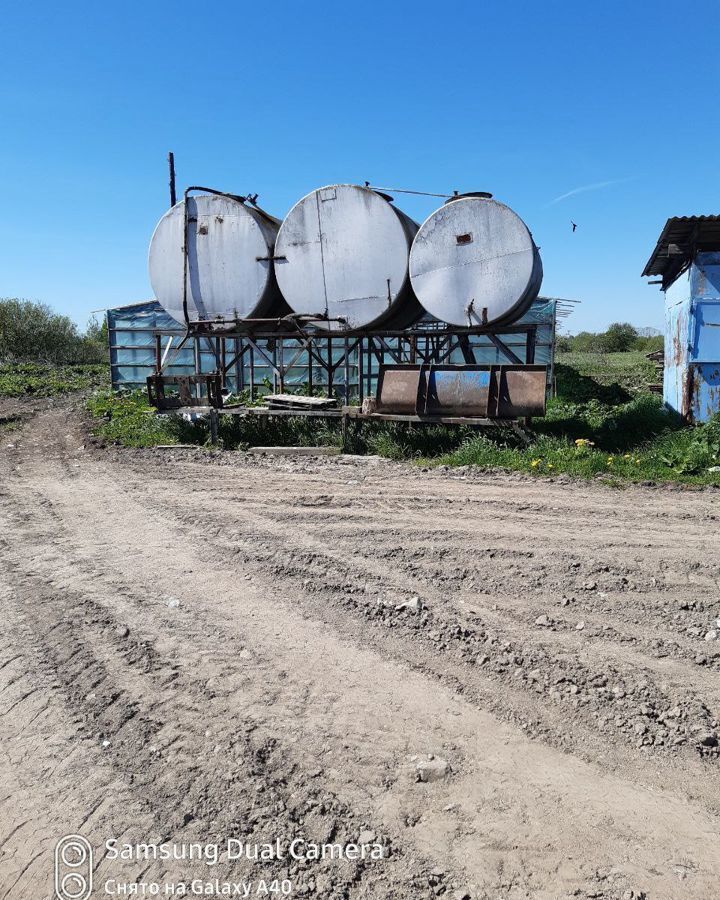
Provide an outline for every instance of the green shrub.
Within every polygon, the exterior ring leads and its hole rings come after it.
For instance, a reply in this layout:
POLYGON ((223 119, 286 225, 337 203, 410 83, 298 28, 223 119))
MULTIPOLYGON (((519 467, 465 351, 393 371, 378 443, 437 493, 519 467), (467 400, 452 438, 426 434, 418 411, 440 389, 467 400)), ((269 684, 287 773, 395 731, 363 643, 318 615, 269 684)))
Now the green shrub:
POLYGON ((628 323, 613 323, 608 328, 606 332, 600 336, 600 349, 604 352, 625 352, 633 349, 638 337, 637 331, 633 326, 628 323))
POLYGON ((663 349, 663 335, 641 336, 635 327, 627 323, 612 323, 605 332, 591 332, 583 331, 574 336, 568 335, 557 336, 556 350, 561 353, 617 353, 635 351, 647 353, 663 349))
POLYGON ((100 363, 107 360, 107 328, 99 324, 92 318, 85 334, 81 334, 74 323, 66 316, 57 314, 46 304, 20 299, 6 298, 0 300, 0 362, 35 362, 59 365, 75 363, 100 363))

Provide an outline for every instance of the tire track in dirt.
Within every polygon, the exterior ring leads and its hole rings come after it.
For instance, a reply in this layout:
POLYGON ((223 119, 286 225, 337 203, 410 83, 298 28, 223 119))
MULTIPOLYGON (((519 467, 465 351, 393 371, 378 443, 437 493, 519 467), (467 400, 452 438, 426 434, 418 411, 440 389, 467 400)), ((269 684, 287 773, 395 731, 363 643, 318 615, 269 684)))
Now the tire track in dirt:
MULTIPOLYGON (((710 688, 709 693, 709 697, 704 698, 713 706, 717 692, 712 690, 710 681, 701 674, 697 677, 693 671, 694 667, 688 670, 685 678, 681 677, 685 674, 682 666, 669 666, 662 660, 669 655, 672 656, 689 658, 692 654, 693 646, 688 642, 685 647, 681 647, 675 642, 663 642, 654 637, 652 640, 654 647, 648 647, 646 650, 660 661, 654 666, 651 666, 651 672, 653 668, 658 669, 662 677, 665 678, 672 673, 679 682, 678 688, 682 689, 683 681, 686 683, 690 681, 694 684, 705 684, 710 688)), ((714 721, 711 712, 704 708, 701 701, 697 704, 691 696, 689 699, 691 705, 697 706, 697 712, 700 713, 699 720, 691 724, 697 728, 703 728, 714 721)), ((301 570, 307 565, 308 561, 312 561, 313 553, 305 554, 304 560, 302 555, 288 550, 292 561, 285 571, 301 570)), ((283 520, 287 513, 288 505, 292 503, 291 499, 294 493, 291 484, 283 496, 283 503, 279 511, 273 510, 273 521, 277 523, 277 519, 283 520)), ((334 556, 342 555, 346 558, 353 556, 353 563, 357 557, 357 552, 353 555, 350 551, 359 549, 362 554, 363 548, 350 547, 332 541, 332 535, 330 535, 330 542, 335 548, 342 547, 342 553, 336 550, 334 556)), ((217 496, 217 504, 216 509, 227 509, 228 505, 227 498, 230 494, 230 490, 225 490, 224 494, 226 502, 221 502, 220 492, 216 491, 209 487, 208 490, 217 496)), ((350 583, 343 583, 340 578, 333 587, 339 592, 344 590, 350 592, 354 589, 350 583)), ((709 657, 699 656, 701 663, 706 665, 717 666, 717 653, 713 659, 712 652, 709 657)), ((637 662, 638 657, 626 651, 620 651, 620 659, 626 661, 637 662)), ((225 518, 228 522, 222 529, 218 529, 220 534, 232 534, 232 529, 231 524, 232 518, 226 515, 225 518)), ((288 535, 297 533, 303 535, 307 530, 307 524, 299 523, 295 532, 287 531, 288 535)), ((283 533, 280 529, 280 538, 278 539, 277 528, 274 537, 277 545, 281 546, 287 543, 287 537, 283 538, 283 533)), ((633 634, 623 634, 620 643, 626 644, 633 641, 633 634)), ((561 621, 557 619, 552 623, 552 630, 557 634, 557 628, 561 626, 561 621)), ((252 504, 254 510, 263 509, 263 504, 267 505, 267 500, 263 500, 262 503, 252 504)), ((415 583, 411 585, 413 591, 422 591, 422 584, 415 583)), ((323 531, 321 541, 327 541, 327 537, 325 533, 328 529, 326 527, 323 531)), ((303 505, 309 502, 305 493, 301 501, 303 505)), ((667 707, 667 712, 672 712, 676 708, 671 705, 667 707)), ((243 513, 247 513, 247 504, 243 503, 243 513)), ((614 630, 605 625, 605 631, 610 630, 611 635, 614 630)), ((298 479, 304 486, 307 478, 298 479)), ((645 727, 643 722, 637 723, 639 728, 645 727)), ((673 737, 673 741, 678 737, 682 740, 682 734, 673 737)), ((214 512, 213 518, 218 518, 218 513, 214 512)), ((706 619, 709 611, 705 610, 704 612, 706 619)), ((573 636, 569 635, 567 640, 571 641, 573 636)), ((666 740, 661 734, 660 741, 666 740)), ((257 491, 257 485, 251 489, 257 491)), ((233 535, 233 539, 237 539, 238 535, 233 535)), ((596 655, 600 655, 601 651, 599 649, 596 655)), ((694 659, 696 661, 698 654, 696 653, 694 659)), ((322 547, 320 553, 325 552, 322 547)), ((631 738, 635 732, 631 731, 631 738)), ((644 625, 647 631, 647 622, 644 625)), ((526 634, 525 641, 529 640, 526 634)), ((602 614, 607 618, 606 612, 602 614)), ((332 556, 334 551, 329 551, 332 556)), ((362 572, 365 577, 367 572, 362 572)), ((330 495, 322 495, 327 498, 330 495)), ((436 536, 432 533, 432 539, 436 536)), ((714 583, 712 579, 708 579, 712 583, 714 583)), ((194 502, 198 503, 197 497, 194 502)), ((258 530, 262 531, 261 525, 258 530)), ((532 557, 533 553, 527 554, 532 557)), ((708 645, 702 644, 703 648, 708 645)), ((239 517, 243 514, 239 512, 239 517)), ((647 737, 643 738, 647 741, 647 737)))
POLYGON ((0 808, 3 814, 0 829, 0 898, 50 897, 52 893, 52 870, 55 841, 92 819, 100 828, 107 819, 107 810, 102 808, 112 797, 135 822, 142 822, 137 806, 107 768, 105 762, 82 738, 72 711, 65 702, 59 682, 44 667, 44 654, 39 652, 35 634, 26 617, 26 606, 12 589, 3 552, 0 567, 3 576, 0 596, 3 612, 0 622, 0 640, 3 651, 3 673, 13 672, 13 679, 3 679, 8 698, 0 711, 3 740, 0 744, 0 781, 4 789, 0 808), (8 650, 23 647, 23 652, 4 657, 8 650))
MULTIPOLYGON (((677 862, 683 863, 683 897, 704 896, 718 876, 713 765, 689 754, 682 760, 689 777, 675 781, 679 757, 644 750, 633 766, 629 749, 612 757, 616 771, 560 753, 506 725, 457 693, 479 674, 455 649, 467 642, 446 636, 417 652, 416 618, 391 611, 392 626, 369 626, 362 595, 345 589, 369 580, 366 561, 373 558, 366 539, 359 571, 319 552, 321 522, 295 521, 311 543, 283 541, 287 497, 307 485, 308 473, 287 468, 191 464, 166 469, 138 458, 115 465, 107 458, 89 459, 56 438, 58 420, 47 417, 34 432, 35 448, 19 454, 20 473, 9 477, 1 495, 12 525, 2 553, 33 638, 48 661, 65 709, 111 741, 103 757, 126 788, 128 769, 140 777, 128 787, 147 815, 164 817, 180 795, 192 803, 189 828, 225 827, 222 771, 203 755, 206 725, 240 736, 237 761, 253 767, 235 786, 261 785, 287 805, 287 788, 302 818, 316 821, 321 831, 329 814, 314 808, 313 780, 320 779, 339 805, 331 815, 341 828, 368 825, 394 837, 385 875, 370 872, 329 885, 351 896, 386 895, 389 877, 394 897, 426 896, 444 888, 511 897, 620 896, 630 887, 672 896, 680 883, 677 862), (411 756, 419 751, 446 755, 455 772, 434 785, 415 785, 411 756), (192 511, 190 491, 211 482, 234 498, 253 491, 264 508, 265 525, 256 505, 233 502, 192 511), (134 727, 145 720, 162 730, 165 773, 159 778, 147 744, 156 737, 134 727), (301 578, 310 554, 311 582, 323 588, 304 591, 301 578), (455 684, 427 676, 434 669, 452 668, 455 684), (449 871, 428 884, 428 867, 439 865, 449 871), (194 542, 187 541, 190 516, 197 518, 194 542), (176 610, 164 605, 165 594, 181 600, 176 610), (222 516, 237 520, 230 533, 222 516), (647 769, 645 780, 635 777, 641 765, 647 769), (683 788, 695 780, 693 798, 683 788), (644 788, 653 778, 664 787, 644 788), (59 635, 65 650, 53 649, 59 635)), ((397 466, 371 484, 328 466, 321 478, 335 491, 379 490, 384 478, 403 485, 406 477, 397 466)), ((407 593, 407 572, 380 558, 375 575, 393 580, 407 593)), ((540 640, 550 663, 574 651, 554 646, 557 633, 545 632, 540 640)), ((37 672, 24 656, 28 675, 14 684, 27 690, 37 672)), ((334 548, 352 560, 352 549, 334 532, 334 548)), ((392 497, 385 518, 399 523, 407 512, 392 508, 392 497)), ((262 815, 286 821, 286 813, 272 806, 262 815)), ((574 716, 565 726, 576 736, 584 731, 574 716)), ((528 631, 525 641, 534 653, 540 637, 528 631)), ((537 710, 539 698, 522 688, 525 701, 537 710)), ((455 609, 441 609, 453 629, 455 609)), ((27 724, 24 740, 38 740, 27 724)), ((408 529, 418 536, 420 520, 408 529)), ((442 587, 433 602, 442 605, 442 587)))
MULTIPOLYGON (((52 587, 43 586, 43 578, 24 575, 12 562, 9 567, 16 591, 33 591, 33 636, 39 641, 46 670, 58 678, 70 712, 96 743, 145 813, 146 833, 138 840, 181 841, 224 839, 242 827, 242 834, 260 840, 271 822, 288 841, 295 837, 346 843, 355 839, 363 827, 348 807, 326 788, 323 779, 302 769, 292 749, 260 727, 254 716, 238 721, 238 709, 250 710, 257 698, 242 698, 243 675, 233 672, 224 653, 220 661, 207 646, 199 657, 205 671, 199 684, 195 676, 195 661, 180 665, 184 639, 167 640, 164 653, 150 642, 130 637, 130 629, 119 622, 98 595, 98 572, 88 566, 86 583, 76 577, 83 558, 75 558, 63 537, 59 554, 50 544, 41 551, 46 565, 54 572, 52 587), (236 685, 235 691, 223 690, 223 680, 236 685)), ((328 896, 343 895, 350 887, 362 896, 384 896, 396 881, 407 885, 407 896, 415 896, 414 882, 427 886, 427 872, 416 861, 408 865, 399 846, 379 871, 363 863, 341 865, 339 873, 319 864, 308 880, 297 866, 273 866, 272 877, 291 877, 299 889, 324 884, 328 896)), ((122 602, 117 596, 111 607, 123 607, 136 632, 138 609, 151 613, 146 604, 122 602)), ((243 863, 216 867, 213 877, 252 875, 251 867, 243 863)), ((27 547, 30 530, 19 519, 12 531, 27 547)), ((117 827, 106 835, 131 827, 121 816, 117 827)), ((111 587, 127 592, 116 576, 111 587)), ((145 874, 162 875, 153 866, 145 874)))
MULTIPOLYGON (((312 530, 299 528, 288 534, 282 525, 245 508, 242 520, 253 523, 247 534, 237 531, 232 514, 217 511, 215 504, 196 501, 193 514, 181 514, 191 529, 199 530, 212 517, 212 540, 222 557, 243 550, 243 560, 252 561, 261 546, 267 572, 271 577, 295 580, 298 600, 306 598, 312 607, 339 601, 348 610, 361 613, 375 625, 409 630, 415 638, 435 643, 436 650, 488 668, 496 676, 514 678, 514 685, 542 695, 551 702, 570 702, 581 719, 590 711, 597 718, 611 703, 613 714, 589 723, 635 744, 674 750, 694 742, 683 720, 706 733, 714 720, 710 708, 717 703, 717 690, 709 679, 695 677, 695 666, 675 665, 617 646, 594 647, 585 635, 552 633, 552 646, 545 636, 549 629, 511 621, 493 612, 471 617, 466 609, 444 601, 442 585, 438 591, 421 580, 388 571, 368 553, 359 555, 337 541, 328 549, 323 536, 316 536, 312 530), (417 618, 393 615, 394 604, 417 591, 433 611, 417 618), (698 695, 697 687, 708 685, 710 697, 698 695), (367 591, 367 578, 373 578, 374 591, 367 591)), ((505 698, 495 706, 499 713, 505 705, 505 698)))

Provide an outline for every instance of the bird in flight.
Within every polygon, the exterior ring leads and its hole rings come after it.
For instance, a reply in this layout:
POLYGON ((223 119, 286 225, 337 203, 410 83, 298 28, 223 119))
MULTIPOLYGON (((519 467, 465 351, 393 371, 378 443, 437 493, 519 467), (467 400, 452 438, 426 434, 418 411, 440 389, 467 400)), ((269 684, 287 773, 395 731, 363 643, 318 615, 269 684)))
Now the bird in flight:
POLYGON ((572 230, 574 232, 576 231, 577 225, 576 223, 571 220, 572 230))

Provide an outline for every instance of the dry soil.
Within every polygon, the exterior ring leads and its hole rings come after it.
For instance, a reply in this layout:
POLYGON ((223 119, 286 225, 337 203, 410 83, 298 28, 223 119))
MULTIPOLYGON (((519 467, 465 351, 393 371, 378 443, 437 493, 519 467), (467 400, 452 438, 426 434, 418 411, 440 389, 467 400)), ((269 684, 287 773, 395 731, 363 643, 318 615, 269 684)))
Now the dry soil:
POLYGON ((293 882, 293 896, 365 898, 717 898, 720 893, 720 810, 718 730, 720 715, 718 493, 564 482, 467 471, 427 471, 374 458, 290 459, 176 450, 136 451, 96 446, 79 411, 51 406, 0 438, 0 899, 52 897, 54 844, 66 833, 81 833, 95 849, 95 896, 107 896, 114 883, 175 884, 196 878, 258 885, 275 877, 293 882), (104 843, 226 844, 226 840, 382 844, 380 860, 150 861, 110 860, 104 843))

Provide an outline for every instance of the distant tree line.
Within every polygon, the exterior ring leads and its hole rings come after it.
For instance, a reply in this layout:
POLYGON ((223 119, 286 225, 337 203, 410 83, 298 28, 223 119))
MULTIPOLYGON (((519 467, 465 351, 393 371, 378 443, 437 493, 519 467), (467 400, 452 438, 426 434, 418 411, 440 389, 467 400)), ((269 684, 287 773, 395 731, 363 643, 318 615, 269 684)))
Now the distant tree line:
POLYGON ((649 353, 663 349, 663 335, 642 336, 636 328, 628 323, 612 323, 605 332, 596 333, 584 331, 572 336, 560 335, 557 339, 557 348, 559 352, 597 352, 601 353, 624 352, 634 350, 649 353))
POLYGON ((32 301, 0 297, 0 362, 41 362, 55 364, 99 363, 107 360, 108 337, 106 322, 100 324, 93 316, 84 331, 80 331, 76 325, 66 316, 55 313, 47 304, 32 301))

